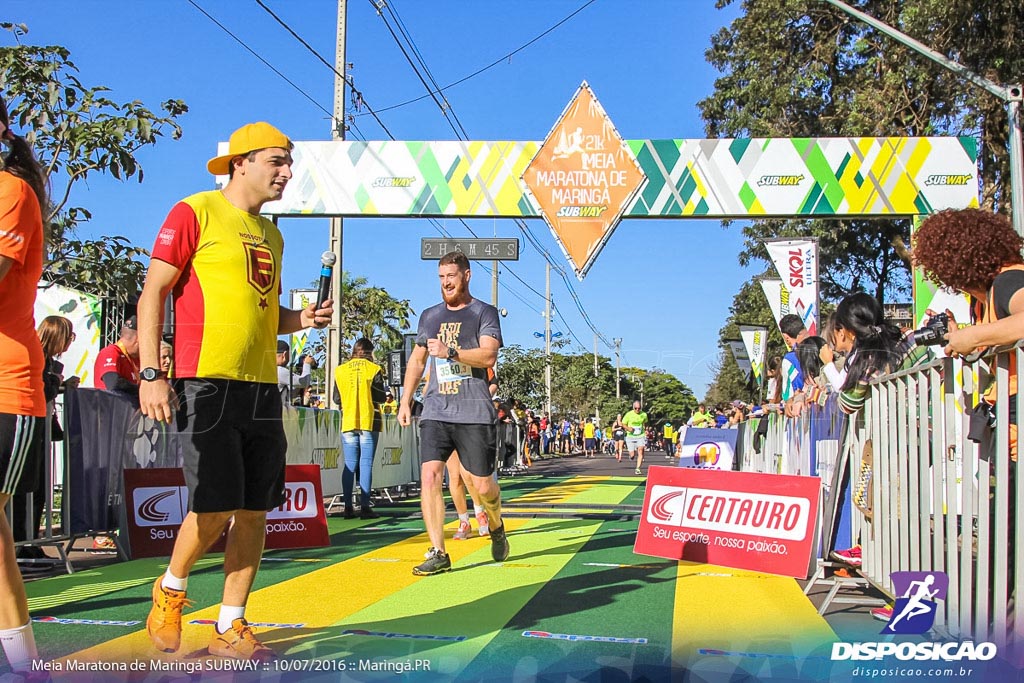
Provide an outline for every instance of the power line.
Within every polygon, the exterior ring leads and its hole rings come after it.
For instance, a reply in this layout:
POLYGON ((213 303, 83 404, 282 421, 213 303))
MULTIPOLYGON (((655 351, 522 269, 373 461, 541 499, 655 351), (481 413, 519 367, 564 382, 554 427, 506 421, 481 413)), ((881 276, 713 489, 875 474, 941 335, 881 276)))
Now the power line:
POLYGON ((484 67, 464 77, 419 97, 380 109, 379 113, 399 108, 425 99, 433 94, 438 94, 475 77, 504 62, 555 30, 581 12, 597 0, 589 0, 576 10, 526 43, 484 67))
MULTIPOLYGON (((574 289, 568 279, 563 268, 552 262, 549 254, 536 240, 523 220, 516 219, 516 222, 528 240, 549 264, 559 272, 582 317, 592 332, 605 342, 606 346, 611 346, 606 339, 597 329, 586 313, 574 289)), ((423 86, 430 92, 430 87, 402 43, 388 19, 380 9, 387 8, 397 24, 402 21, 396 12, 383 0, 368 0, 387 27, 393 38, 423 86)), ((462 124, 458 119, 451 104, 446 101, 447 107, 442 104, 432 92, 431 97, 438 106, 449 125, 460 140, 466 140, 470 137, 462 124), (449 111, 458 124, 458 129, 452 122, 448 115, 449 111)), ((418 50, 407 33, 403 31, 410 43, 410 48, 418 55, 418 50)), ((525 284, 511 268, 505 268, 508 272, 525 284)), ((460 219, 473 236, 477 235, 464 221, 460 219)))
POLYGON ((312 96, 291 80, 264 58, 251 48, 243 41, 193 0, 187 0, 189 3, 209 19, 237 42, 245 49, 300 93, 307 99, 333 119, 333 114, 319 103, 312 96))
POLYGON ((325 65, 348 85, 359 100, 380 126, 391 139, 395 139, 388 129, 376 113, 366 102, 361 92, 356 88, 352 79, 348 76, 338 72, 334 65, 329 62, 285 22, 260 0, 256 0, 257 4, 275 19, 276 21, 325 65))
MULTIPOLYGON (((257 4, 319 60, 348 85, 391 140, 396 139, 373 108, 367 103, 364 96, 355 86, 351 77, 342 74, 282 19, 260 0, 256 0, 257 4)), ((587 325, 608 348, 612 347, 605 336, 598 331, 583 307, 563 268, 552 261, 548 252, 539 244, 527 225, 520 219, 514 220, 536 251, 559 273, 577 308, 587 325)), ((381 6, 386 7, 397 23, 436 88, 436 82, 401 19, 393 9, 382 1, 379 6, 370 0, 423 85, 431 93, 430 87, 426 82, 387 20, 380 11, 381 6)), ((197 9, 275 73, 333 119, 333 113, 325 108, 310 95, 257 53, 193 0, 187 0, 197 9)), ((435 96, 429 95, 417 99, 432 96, 446 120, 460 139, 468 139, 468 134, 449 103, 447 108, 439 102, 435 96), (449 110, 458 127, 448 117, 449 110)), ((570 19, 595 1, 590 0, 557 24, 507 56, 520 51, 570 19)), ((530 291, 542 298, 546 298, 507 265, 505 270, 530 291)), ((502 284, 506 290, 530 308, 536 311, 527 301, 504 282, 502 284)), ((451 237, 442 230, 434 219, 430 219, 437 231, 444 236, 451 237)), ((463 219, 458 219, 474 237, 479 237, 463 219)), ((566 323, 567 331, 576 339, 574 334, 566 323)), ((482 266, 489 274, 489 268, 482 266)))
MULTIPOLYGON (((295 83, 254 50, 240 38, 193 0, 187 1, 246 50, 286 82, 329 117, 333 120, 333 113, 322 105, 311 95, 295 83)), ((257 0, 258 4, 269 13, 287 30, 308 49, 337 74, 333 66, 328 63, 294 31, 261 2, 257 0)), ((540 309, 536 308, 505 282, 499 283, 511 294, 532 310, 539 313, 540 309)), ((351 79, 346 79, 346 83, 358 94, 368 111, 373 112, 360 93, 352 84, 351 79)), ((392 140, 396 139, 379 118, 375 117, 381 127, 392 140)), ((437 232, 443 236, 452 237, 438 227, 435 220, 431 219, 437 232)), ((358 134, 357 138, 365 140, 365 136, 354 122, 352 124, 358 134)), ((544 297, 527 284, 532 291, 539 296, 544 297)), ((484 265, 484 269, 490 271, 484 265)))

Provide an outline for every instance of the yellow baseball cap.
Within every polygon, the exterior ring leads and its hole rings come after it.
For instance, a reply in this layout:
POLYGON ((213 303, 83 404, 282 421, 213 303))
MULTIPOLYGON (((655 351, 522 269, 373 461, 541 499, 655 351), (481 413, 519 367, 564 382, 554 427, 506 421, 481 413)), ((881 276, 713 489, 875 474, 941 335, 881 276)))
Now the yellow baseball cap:
POLYGON ((227 154, 210 159, 207 164, 208 171, 215 175, 228 175, 231 160, 236 157, 245 155, 253 151, 268 148, 275 148, 292 149, 292 143, 288 137, 275 127, 265 122, 258 122, 245 125, 238 129, 230 136, 227 154))

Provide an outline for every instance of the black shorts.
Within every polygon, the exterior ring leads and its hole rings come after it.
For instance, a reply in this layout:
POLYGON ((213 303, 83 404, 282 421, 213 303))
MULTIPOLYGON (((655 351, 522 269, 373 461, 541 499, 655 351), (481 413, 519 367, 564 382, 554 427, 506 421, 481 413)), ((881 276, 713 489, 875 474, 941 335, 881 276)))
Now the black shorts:
POLYGON ((496 455, 496 432, 494 424, 466 424, 452 423, 433 420, 420 420, 420 454, 422 463, 433 461, 446 462, 453 451, 457 451, 463 468, 477 476, 484 477, 492 475, 494 471, 496 455))
POLYGON ((0 493, 10 495, 34 492, 39 484, 44 464, 44 427, 49 426, 44 418, 0 413, 0 493))
POLYGON ((189 509, 197 513, 225 512, 241 509, 253 511, 270 511, 284 502, 284 480, 287 444, 282 422, 282 405, 278 385, 219 379, 176 379, 174 384, 180 403, 176 419, 183 454, 185 479, 189 493, 189 509))

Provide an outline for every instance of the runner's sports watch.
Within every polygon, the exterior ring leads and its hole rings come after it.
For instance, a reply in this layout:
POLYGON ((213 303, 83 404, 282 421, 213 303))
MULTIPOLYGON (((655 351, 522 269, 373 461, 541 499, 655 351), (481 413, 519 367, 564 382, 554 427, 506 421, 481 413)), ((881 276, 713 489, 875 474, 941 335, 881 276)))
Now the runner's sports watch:
POLYGON ((146 367, 140 373, 140 378, 145 381, 154 381, 158 379, 167 379, 167 374, 165 371, 150 367, 146 367))
POLYGON ((447 357, 450 360, 454 360, 458 353, 458 350, 453 346, 448 346, 447 357))

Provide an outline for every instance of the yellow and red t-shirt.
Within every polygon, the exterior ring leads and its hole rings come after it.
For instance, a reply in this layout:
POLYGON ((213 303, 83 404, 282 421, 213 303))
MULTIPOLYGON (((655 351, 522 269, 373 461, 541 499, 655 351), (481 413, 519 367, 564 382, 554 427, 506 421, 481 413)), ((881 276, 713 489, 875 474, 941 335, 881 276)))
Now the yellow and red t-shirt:
POLYGON ((189 196, 172 208, 157 237, 151 256, 182 270, 173 292, 175 307, 175 376, 179 378, 215 378, 277 384, 276 343, 279 319, 280 271, 284 240, 277 227, 268 219, 250 214, 232 205, 220 191, 214 190, 189 196))
POLYGON ((104 347, 98 354, 94 366, 94 383, 96 388, 107 389, 103 379, 106 374, 113 372, 134 385, 140 384, 139 369, 120 342, 104 347))
POLYGON ((8 172, 0 172, 0 254, 14 262, 0 284, 0 413, 44 417, 46 409, 42 378, 45 359, 35 327, 34 310, 37 289, 43 266, 43 230, 40 206, 36 195, 27 183, 8 172))

